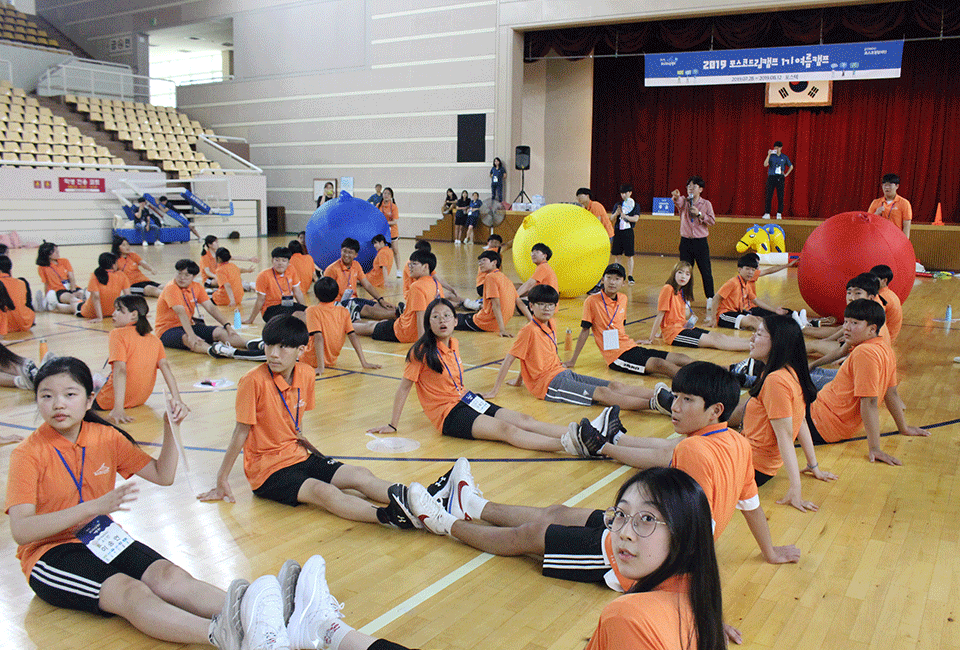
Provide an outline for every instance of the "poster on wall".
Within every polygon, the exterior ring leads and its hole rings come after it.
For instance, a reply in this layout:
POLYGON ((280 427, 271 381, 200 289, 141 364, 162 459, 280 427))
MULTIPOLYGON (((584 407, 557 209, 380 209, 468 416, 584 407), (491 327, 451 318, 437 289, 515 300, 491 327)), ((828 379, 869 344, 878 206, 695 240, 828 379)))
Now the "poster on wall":
POLYGON ((105 192, 105 178, 87 178, 65 177, 59 177, 59 192, 96 192, 101 193, 105 192))
POLYGON ((712 85, 814 81, 835 81, 885 78, 896 78, 900 76, 903 49, 903 41, 836 44, 761 48, 738 50, 718 50, 645 55, 645 86, 712 85))

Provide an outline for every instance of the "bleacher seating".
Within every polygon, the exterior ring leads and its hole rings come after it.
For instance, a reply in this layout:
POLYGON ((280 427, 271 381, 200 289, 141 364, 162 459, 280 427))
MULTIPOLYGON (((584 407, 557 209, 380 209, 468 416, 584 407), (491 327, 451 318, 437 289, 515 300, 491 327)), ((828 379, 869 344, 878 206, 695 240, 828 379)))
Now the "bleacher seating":
POLYGON ((213 130, 203 128, 200 123, 171 107, 156 106, 151 104, 94 97, 65 95, 64 102, 103 131, 125 144, 128 149, 139 152, 143 160, 161 167, 172 178, 187 179, 200 170, 210 170, 214 174, 231 172, 220 169, 219 163, 207 160, 204 154, 193 149, 200 134, 213 135, 213 130))
POLYGON ((19 11, 14 7, 4 3, 0 3, 0 39, 30 46, 37 46, 59 48, 60 44, 54 39, 49 37, 45 31, 39 28, 30 15, 19 11))
MULTIPOLYGON (((47 162, 68 164, 79 163, 89 163, 95 165, 124 165, 122 158, 114 158, 106 147, 100 146, 90 136, 82 136, 77 127, 70 127, 62 117, 56 116, 47 108, 40 106, 36 98, 27 96, 24 90, 12 86, 8 81, 0 80, 0 150, 3 154, 0 164, 4 161, 37 162, 47 162)), ((31 165, 17 165, 23 168, 31 165)))

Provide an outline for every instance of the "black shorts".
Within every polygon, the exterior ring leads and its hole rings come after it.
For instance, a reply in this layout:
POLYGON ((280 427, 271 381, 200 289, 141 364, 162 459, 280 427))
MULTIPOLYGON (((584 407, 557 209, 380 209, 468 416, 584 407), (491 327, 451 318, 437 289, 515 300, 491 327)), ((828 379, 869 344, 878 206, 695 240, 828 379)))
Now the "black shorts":
POLYGON ((378 303, 372 300, 356 297, 352 297, 342 301, 339 303, 348 310, 352 322, 355 322, 361 319, 361 312, 363 307, 376 305, 378 303))
POLYGON ((750 315, 760 318, 765 318, 766 316, 773 315, 774 312, 758 307, 754 307, 747 311, 730 311, 719 314, 718 319, 718 326, 723 328, 736 329, 740 329, 738 326, 738 319, 743 316, 750 315))
POLYGON ((808 403, 806 407, 806 412, 805 419, 807 423, 813 444, 818 445, 831 444, 825 440, 819 432, 813 421, 811 413, 811 404, 808 403))
POLYGON ((608 367, 612 370, 626 373, 639 374, 646 374, 645 367, 648 361, 652 358, 666 359, 669 353, 666 351, 655 350, 636 346, 625 351, 615 360, 608 367))
MULTIPOLYGON (((174 349, 189 350, 189 348, 183 344, 182 340, 185 333, 183 327, 174 327, 164 332, 160 337, 162 343, 165 347, 174 349)), ((209 326, 203 323, 194 323, 192 327, 194 333, 205 342, 209 344, 214 344, 215 340, 213 335, 218 326, 209 326)))
POLYGON ((699 341, 702 336, 709 333, 707 330, 696 327, 682 330, 673 341, 671 345, 679 347, 700 348, 699 341))
POLYGON ((465 331, 472 331, 477 332, 484 331, 474 323, 473 314, 465 314, 461 313, 457 315, 457 324, 455 327, 456 330, 465 331))
POLYGON ((595 510, 589 517, 585 526, 567 526, 555 524, 549 526, 545 532, 542 574, 547 577, 579 582, 594 583, 605 583, 604 575, 612 569, 603 551, 603 534, 606 529, 603 523, 603 510, 595 510))
POLYGON ((265 309, 262 315, 265 323, 269 322, 274 317, 280 315, 294 314, 294 313, 306 310, 306 306, 300 303, 296 303, 290 306, 278 305, 274 305, 265 309))
POLYGON ((773 476, 763 473, 755 469, 755 481, 758 487, 763 485, 767 482, 773 478, 773 476))
POLYGON ((479 216, 479 212, 471 212, 466 216, 465 223, 468 227, 473 227, 477 225, 479 216))
POLYGON ((144 295, 144 289, 147 287, 160 287, 159 283, 152 281, 144 281, 142 282, 138 282, 131 285, 131 294, 136 295, 144 295))
POLYGON ((163 556, 141 542, 135 541, 108 564, 96 556, 82 543, 68 543, 56 546, 43 554, 32 570, 28 580, 31 589, 44 601, 53 606, 99 614, 106 617, 114 615, 99 609, 100 588, 106 580, 116 574, 123 574, 139 581, 148 567, 158 560, 165 560, 163 556))
POLYGON ((61 301, 64 296, 67 296, 72 295, 72 292, 66 289, 65 289, 56 290, 57 301, 61 301))
POLYGON ((276 471, 267 478, 262 485, 252 491, 256 496, 294 507, 300 503, 297 499, 298 491, 306 480, 313 479, 326 483, 330 483, 336 473, 343 464, 329 457, 311 454, 306 460, 276 471))
POLYGON ((615 230, 612 240, 611 251, 611 255, 620 255, 635 256, 635 243, 634 228, 629 228, 624 230, 615 230))
POLYGON ((400 342, 395 333, 394 328, 395 319, 388 319, 377 322, 371 335, 372 340, 392 342, 400 342))
POLYGON ((466 213, 461 210, 457 210, 455 214, 454 224, 458 226, 462 226, 466 225, 466 213))
POLYGON ((479 413, 460 400, 453 408, 443 421, 441 433, 445 436, 471 440, 475 439, 472 431, 474 422, 481 415, 486 415, 492 417, 502 408, 492 402, 485 414, 479 413))

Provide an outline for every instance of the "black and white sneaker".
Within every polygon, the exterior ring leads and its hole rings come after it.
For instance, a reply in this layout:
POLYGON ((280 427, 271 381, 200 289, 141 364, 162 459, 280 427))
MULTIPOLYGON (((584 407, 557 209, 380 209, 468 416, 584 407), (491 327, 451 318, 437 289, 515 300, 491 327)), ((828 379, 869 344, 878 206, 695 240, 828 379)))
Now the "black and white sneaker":
POLYGON ((635 283, 635 281, 632 275, 630 276, 628 276, 628 284, 630 285, 634 285, 635 283))
POLYGON ((246 346, 249 351, 263 351, 265 346, 262 338, 256 338, 248 341, 246 346))
POLYGON ((580 446, 587 457, 601 457, 600 449, 605 445, 607 441, 602 433, 595 428, 587 418, 583 418, 580 423, 577 429, 577 438, 580 446))
POLYGON ((588 295, 594 295, 598 293, 602 290, 602 283, 598 282, 593 288, 588 291, 588 295))
POLYGON ((401 483, 392 484, 388 490, 389 504, 383 509, 387 519, 386 524, 399 529, 409 529, 420 528, 418 521, 409 508, 408 501, 408 491, 406 486, 401 483))
POLYGON ((662 414, 670 416, 673 402, 675 397, 669 387, 665 383, 661 382, 655 385, 655 395, 651 399, 651 408, 662 414))
POLYGON ((611 406, 604 409, 598 417, 589 422, 603 437, 606 441, 614 444, 626 430, 619 418, 620 410, 620 406, 611 406))
POLYGON ((450 480, 452 468, 435 481, 426 487, 427 492, 441 503, 442 506, 446 509, 452 490, 450 480))

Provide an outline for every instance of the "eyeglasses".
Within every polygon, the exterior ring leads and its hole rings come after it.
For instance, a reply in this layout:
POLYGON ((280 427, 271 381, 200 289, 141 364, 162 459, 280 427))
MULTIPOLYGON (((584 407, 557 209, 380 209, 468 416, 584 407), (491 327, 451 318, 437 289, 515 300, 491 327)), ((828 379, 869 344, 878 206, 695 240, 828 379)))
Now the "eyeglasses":
POLYGON ((533 306, 538 308, 542 310, 547 310, 556 309, 558 305, 555 303, 545 303, 542 302, 538 303, 534 303, 533 306))
POLYGON ((608 509, 604 513, 603 519, 605 527, 614 532, 617 532, 623 529, 629 519, 631 522, 633 530, 639 537, 644 538, 648 537, 653 534, 658 524, 666 525, 666 522, 658 519, 652 513, 646 512, 640 512, 632 515, 628 515, 618 508, 613 507, 608 509))

